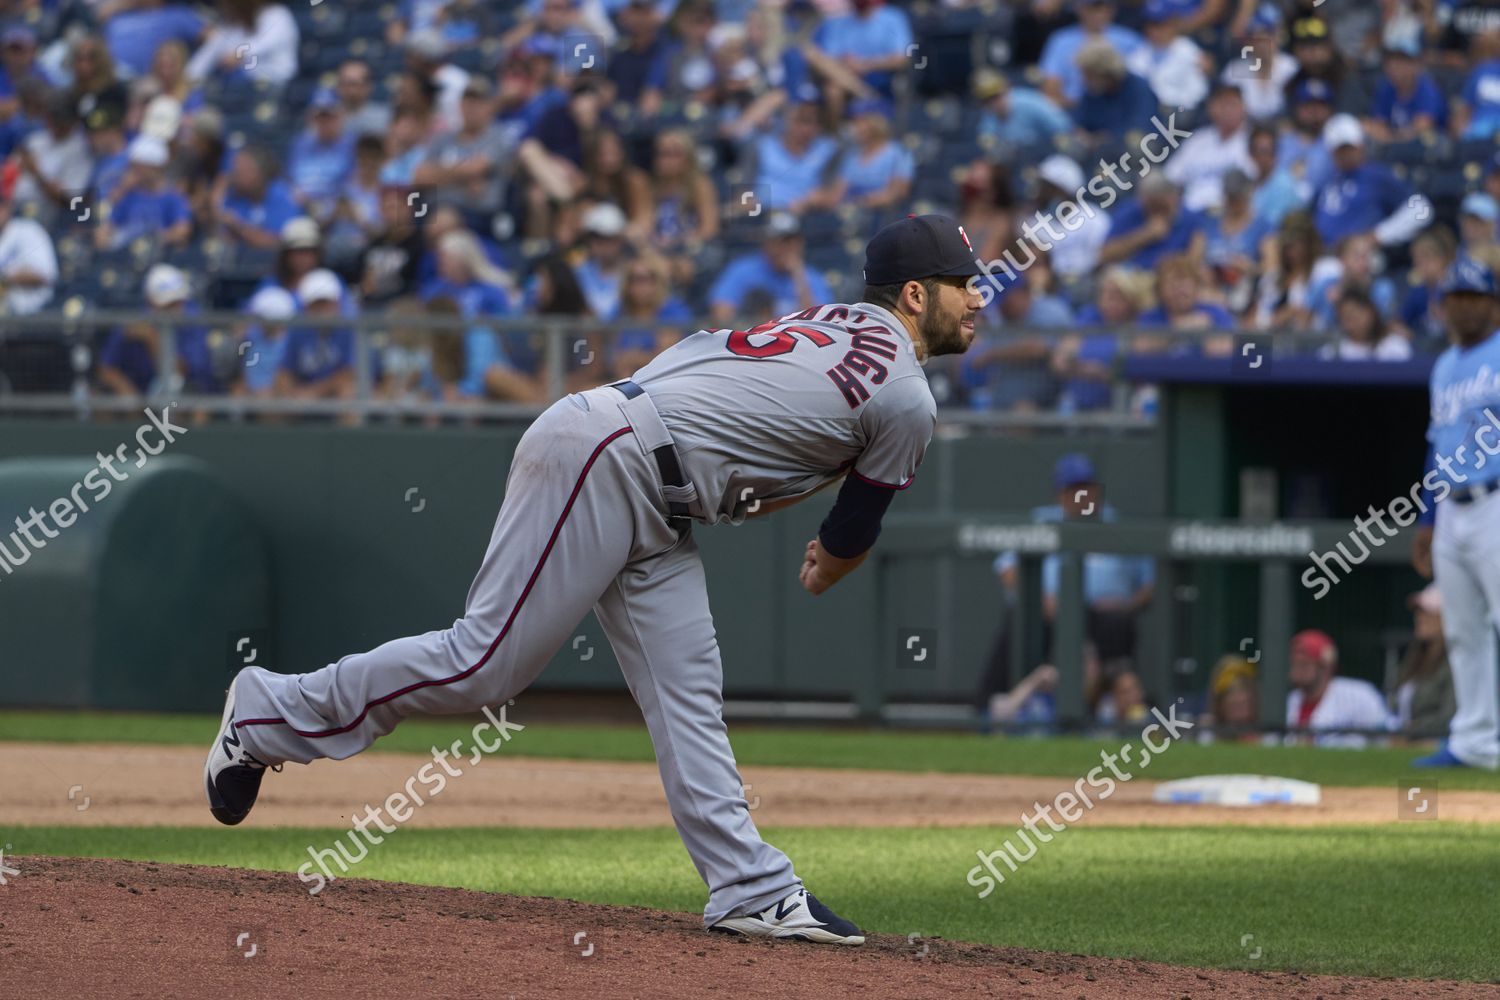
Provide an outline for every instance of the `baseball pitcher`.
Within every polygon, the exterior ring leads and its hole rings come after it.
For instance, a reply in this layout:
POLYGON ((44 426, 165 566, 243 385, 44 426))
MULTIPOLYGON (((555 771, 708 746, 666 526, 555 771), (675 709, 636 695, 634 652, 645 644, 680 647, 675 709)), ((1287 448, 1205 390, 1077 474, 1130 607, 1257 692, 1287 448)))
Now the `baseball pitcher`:
POLYGON ((1481 261, 1462 255, 1451 266, 1442 285, 1442 309, 1451 344, 1434 365, 1430 385, 1429 464, 1423 482, 1439 502, 1429 505, 1414 543, 1413 565, 1424 577, 1435 578, 1441 595, 1443 627, 1457 706, 1447 742, 1434 753, 1413 762, 1418 767, 1438 768, 1466 766, 1494 769, 1500 764, 1500 668, 1497 664, 1496 622, 1500 620, 1500 331, 1497 326, 1495 275, 1481 261))
POLYGON ((842 480, 836 501, 806 550, 798 578, 809 594, 819 595, 861 564, 873 544, 893 495, 910 484, 935 428, 935 404, 921 365, 927 358, 967 350, 981 299, 968 280, 982 271, 965 231, 947 216, 907 217, 879 231, 867 246, 863 302, 817 306, 743 331, 700 331, 667 350, 624 381, 567 396, 543 412, 518 442, 497 521, 461 618, 447 629, 395 640, 306 674, 284 675, 251 666, 235 676, 204 770, 212 815, 231 826, 248 816, 268 766, 356 755, 411 714, 471 713, 514 697, 528 687, 592 607, 603 627, 650 732, 675 826, 709 890, 704 926, 740 934, 858 945, 863 933, 807 893, 787 856, 761 838, 751 819, 722 716, 722 670, 692 524, 740 523, 755 503, 759 514, 787 506, 842 480))

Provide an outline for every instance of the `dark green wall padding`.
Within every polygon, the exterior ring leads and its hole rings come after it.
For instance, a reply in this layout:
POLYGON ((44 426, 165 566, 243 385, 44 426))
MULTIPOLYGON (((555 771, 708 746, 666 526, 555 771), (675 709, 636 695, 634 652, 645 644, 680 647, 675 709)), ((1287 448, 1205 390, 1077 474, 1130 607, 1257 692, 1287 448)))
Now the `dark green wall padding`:
MULTIPOLYGON (((204 511, 183 500, 149 515, 146 507, 108 512, 133 533, 128 552, 170 566, 169 580, 151 564, 98 563, 91 578, 123 608, 110 622, 102 676, 74 665, 88 652, 75 632, 85 622, 39 569, 51 548, 0 587, 0 636, 9 636, 17 619, 49 620, 46 643, 0 641, 0 703, 218 710, 224 684, 252 649, 259 665, 287 673, 308 671, 397 637, 446 627, 462 614, 466 593, 490 537, 519 428, 195 426, 143 471, 166 474, 169 460, 194 459, 209 467, 228 495, 201 484, 204 511), (243 522, 227 514, 233 497, 249 515, 243 522), (172 656, 156 650, 175 635, 172 656), (251 637, 248 647, 236 651, 235 636, 251 637)), ((832 495, 742 526, 695 529, 705 562, 729 697, 851 698, 864 671, 884 670, 892 698, 970 701, 1001 609, 1000 590, 985 558, 912 559, 882 581, 892 620, 874 621, 878 587, 873 573, 858 573, 815 600, 796 585, 801 553, 825 514, 832 495), (893 667, 898 628, 940 629, 930 670, 893 667)), ((900 512, 1019 513, 1052 500, 1051 465, 1063 450, 1086 450, 1100 467, 1110 502, 1128 516, 1166 514, 1165 446, 1155 433, 971 438, 934 441, 916 484, 897 500, 900 512)), ((130 423, 71 423, 28 419, 0 421, 0 460, 93 454, 129 438, 130 423)), ((549 689, 625 690, 613 655, 591 614, 537 682, 549 689)), ((50 479, 17 495, 18 512, 60 494, 50 479)), ((91 458, 68 467, 87 471, 91 458)), ((31 460, 11 467, 42 468, 31 460)))
POLYGON ((0 461, 0 540, 9 556, 25 560, 8 574, 0 567, 0 686, 5 704, 176 710, 202 709, 222 700, 230 655, 254 653, 252 643, 272 631, 272 582, 269 543, 243 503, 220 482, 206 463, 189 457, 161 455, 135 469, 133 459, 116 466, 128 478, 117 482, 102 473, 77 488, 96 467, 95 459, 52 458, 0 461), (50 518, 42 522, 56 537, 33 525, 31 534, 45 544, 33 547, 19 531, 11 537, 17 518, 29 519, 32 508, 45 513, 58 499, 76 497, 90 506, 85 514, 58 507, 60 518, 77 517, 66 529, 50 518))

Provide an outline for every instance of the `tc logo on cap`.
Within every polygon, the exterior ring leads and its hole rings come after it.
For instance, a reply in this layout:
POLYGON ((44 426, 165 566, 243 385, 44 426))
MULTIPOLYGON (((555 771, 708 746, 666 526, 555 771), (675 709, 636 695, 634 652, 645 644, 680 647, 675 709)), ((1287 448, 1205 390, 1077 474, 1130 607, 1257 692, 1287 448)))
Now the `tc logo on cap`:
POLYGON ((972 244, 963 225, 959 225, 957 228, 959 233, 970 252, 973 252, 972 244))

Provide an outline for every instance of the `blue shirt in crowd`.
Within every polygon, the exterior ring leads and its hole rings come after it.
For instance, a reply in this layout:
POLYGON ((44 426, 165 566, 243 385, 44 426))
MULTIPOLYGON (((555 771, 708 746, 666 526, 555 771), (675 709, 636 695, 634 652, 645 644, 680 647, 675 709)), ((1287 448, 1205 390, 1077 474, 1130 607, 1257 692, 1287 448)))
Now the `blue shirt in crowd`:
MULTIPOLYGON (((1168 233, 1160 240, 1139 249, 1129 260, 1130 264, 1148 270, 1153 269, 1162 258, 1186 251, 1190 246, 1195 235, 1204 225, 1203 217, 1200 213, 1181 207, 1168 233)), ((1126 235, 1142 227, 1147 220, 1138 200, 1133 200, 1123 205, 1111 215, 1110 240, 1126 235)))
POLYGON ((754 192, 765 209, 785 208, 811 194, 820 186, 825 171, 838 152, 837 142, 825 136, 817 137, 800 156, 792 154, 783 144, 779 136, 764 136, 756 143, 757 173, 754 192))
MULTIPOLYGON (((1154 583, 1154 562, 1150 557, 1088 552, 1083 559, 1084 594, 1085 602, 1090 605, 1106 600, 1122 600, 1133 596, 1143 587, 1154 583)), ((1042 560, 1041 584, 1044 594, 1054 597, 1058 594, 1060 575, 1060 558, 1054 554, 1042 560)), ((1066 520, 1061 505, 1051 504, 1035 508, 1031 512, 1032 523, 1062 523, 1066 520)), ((1017 560, 1014 552, 1000 554, 994 562, 994 569, 997 574, 1015 565, 1017 560)), ((1115 522, 1118 514, 1109 504, 1103 504, 1097 516, 1101 521, 1115 522)))
POLYGON ((1098 94, 1085 92, 1078 100, 1073 111, 1074 122, 1086 132, 1122 136, 1130 130, 1137 130, 1150 123, 1152 116, 1158 112, 1159 103, 1148 82, 1134 74, 1128 74, 1113 91, 1098 94))
MULTIPOLYGON (((1074 102, 1080 100, 1084 93, 1083 76, 1076 63, 1078 51, 1090 37, 1081 26, 1075 25, 1053 32, 1048 38, 1039 62, 1043 76, 1060 79, 1062 93, 1067 101, 1074 102)), ((1126 61, 1135 50, 1146 43, 1141 36, 1128 28, 1112 24, 1101 34, 1126 61)), ((1141 121, 1149 122, 1149 116, 1141 121)), ((1138 124, 1131 127, 1143 127, 1138 124)))
MULTIPOLYGON (((920 50, 912 51, 913 35, 906 12, 893 6, 881 6, 863 16, 856 12, 827 19, 815 31, 814 42, 819 49, 836 59, 849 55, 865 59, 894 55, 910 56, 916 62, 920 61, 920 50)), ((886 71, 863 74, 864 82, 889 97, 892 93, 894 74, 886 71)))
POLYGON ((182 43, 191 55, 204 32, 204 21, 191 7, 179 4, 168 4, 155 9, 125 10, 110 17, 104 26, 105 41, 116 66, 123 67, 127 77, 143 76, 148 73, 156 51, 163 43, 174 40, 182 43))
POLYGON ((914 175, 914 162, 911 152, 895 142, 888 141, 867 159, 862 158, 859 150, 850 150, 839 169, 839 177, 848 185, 846 196, 851 199, 862 198, 885 190, 893 180, 900 179, 910 181, 914 175))
POLYGON ((278 234, 286 222, 303 214, 302 210, 292 197, 285 183, 275 179, 267 187, 260 201, 256 202, 234 192, 232 188, 226 192, 223 208, 254 227, 278 234))
POLYGON ((116 230, 118 243, 123 244, 139 236, 156 234, 192 218, 188 199, 178 190, 167 188, 159 191, 131 190, 113 204, 110 221, 116 230))
POLYGON ((1382 78, 1376 86, 1374 98, 1373 116, 1396 129, 1405 129, 1413 126, 1418 115, 1430 115, 1439 131, 1446 130, 1448 118, 1447 102, 1434 80, 1424 72, 1419 78, 1412 94, 1404 98, 1397 93, 1396 89, 1387 78, 1382 78))
POLYGON ((1464 134, 1464 138, 1493 138, 1500 129, 1500 59, 1490 59, 1476 65, 1469 75, 1463 91, 1463 99, 1470 109, 1471 120, 1464 134))
MULTIPOLYGON (((751 295, 758 292, 769 295, 771 301, 765 310, 774 315, 786 315, 802 307, 792 275, 776 271, 763 253, 756 252, 742 256, 731 262, 710 289, 709 302, 713 305, 727 305, 742 311, 751 295)), ((831 302, 833 297, 827 284, 816 271, 804 265, 803 270, 814 303, 831 302)))
POLYGON ((1406 203, 1411 195, 1411 188, 1396 177, 1388 167, 1382 164, 1367 162, 1352 172, 1336 171, 1317 193, 1314 210, 1314 223, 1325 245, 1332 247, 1345 237, 1368 232, 1406 203))
POLYGON ((1039 91, 1024 87, 1012 87, 1008 96, 1008 116, 1002 119, 986 106, 980 117, 979 132, 982 137, 992 137, 1000 143, 1021 146, 1040 146, 1051 142, 1052 138, 1069 130, 1072 124, 1069 115, 1039 91))

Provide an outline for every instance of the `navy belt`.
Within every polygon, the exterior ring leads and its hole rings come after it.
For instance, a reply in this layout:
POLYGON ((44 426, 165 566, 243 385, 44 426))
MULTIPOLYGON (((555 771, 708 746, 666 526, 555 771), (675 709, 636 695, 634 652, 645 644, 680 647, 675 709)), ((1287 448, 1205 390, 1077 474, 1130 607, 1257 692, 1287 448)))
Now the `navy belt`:
MULTIPOLYGON (((668 443, 656 448, 651 453, 657 465, 663 486, 681 489, 688 486, 689 482, 684 472, 673 444, 668 443)), ((631 380, 627 379, 611 384, 611 387, 622 393, 627 399, 634 399, 645 394, 645 389, 631 380)), ((669 516, 674 519, 691 519, 689 504, 667 498, 666 503, 669 516)))
POLYGON ((1456 503, 1461 505, 1470 503, 1480 499, 1500 489, 1500 480, 1493 480, 1489 482, 1461 487, 1454 487, 1451 498, 1456 503))

